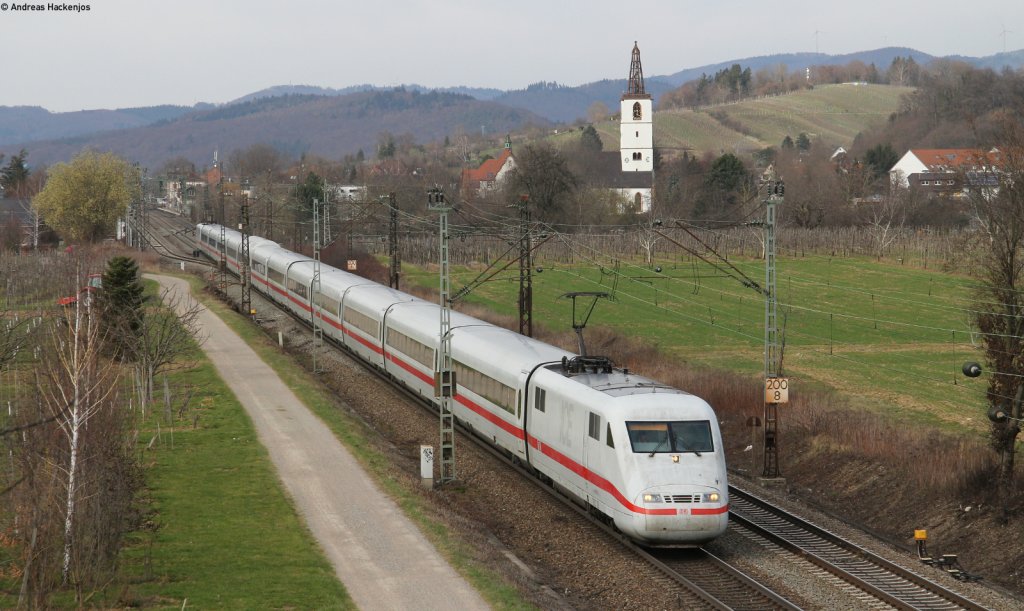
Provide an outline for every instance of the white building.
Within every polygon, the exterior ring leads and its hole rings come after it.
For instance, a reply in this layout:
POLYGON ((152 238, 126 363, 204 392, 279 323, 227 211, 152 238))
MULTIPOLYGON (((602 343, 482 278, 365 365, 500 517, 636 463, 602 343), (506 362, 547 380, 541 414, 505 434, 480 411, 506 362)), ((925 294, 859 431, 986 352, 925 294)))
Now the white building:
POLYGON ((890 170, 890 181, 894 186, 904 188, 916 187, 934 192, 963 192, 972 188, 985 187, 998 187, 998 177, 1002 154, 995 148, 987 152, 981 149, 911 149, 890 170))
POLYGON ((610 187, 618 191, 623 198, 634 203, 640 212, 650 211, 654 165, 653 126, 653 102, 650 94, 646 94, 639 49, 635 42, 632 52, 630 71, 626 91, 620 99, 620 145, 621 171, 628 176, 616 177, 610 187))

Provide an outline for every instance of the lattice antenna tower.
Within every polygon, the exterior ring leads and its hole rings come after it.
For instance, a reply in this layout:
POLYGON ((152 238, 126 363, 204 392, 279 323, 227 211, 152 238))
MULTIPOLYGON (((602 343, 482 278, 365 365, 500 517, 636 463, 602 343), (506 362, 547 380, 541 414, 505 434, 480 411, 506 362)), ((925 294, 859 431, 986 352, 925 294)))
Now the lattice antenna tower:
POLYGON ((313 199, 314 223, 313 250, 313 278, 311 284, 311 294, 310 299, 313 333, 312 356, 312 368, 314 373, 322 373, 322 368, 317 361, 324 344, 323 334, 322 311, 320 306, 321 280, 321 245, 320 214, 321 205, 318 199, 313 199))
POLYGON ((239 229, 241 233, 240 257, 241 309, 245 316, 252 316, 250 252, 250 204, 248 196, 245 196, 241 203, 239 229))
MULTIPOLYGON (((776 179, 773 171, 767 182, 768 193, 765 202, 765 281, 764 285, 765 307, 765 332, 764 371, 766 380, 781 377, 781 354, 779 337, 777 311, 776 258, 775 228, 776 224, 776 205, 782 203, 784 198, 784 183, 776 179)), ((764 457, 763 476, 773 478, 780 476, 778 453, 778 422, 777 403, 769 402, 766 397, 764 413, 764 457)))
POLYGON ((390 264, 389 269, 389 286, 395 289, 399 289, 399 283, 401 271, 401 264, 398 240, 398 210, 396 204, 394 192, 390 192, 387 198, 389 209, 389 218, 388 251, 390 264))
POLYGON ((439 212, 439 256, 440 348, 435 376, 435 398, 439 399, 440 439, 441 460, 439 484, 444 484, 455 480, 455 472, 454 420, 452 406, 456 393, 456 383, 453 365, 451 342, 451 313, 449 256, 448 245, 449 239, 448 214, 451 209, 442 190, 437 187, 428 191, 428 210, 439 212))
POLYGON ((522 195, 518 205, 520 217, 519 264, 519 294, 518 298, 519 318, 519 333, 528 337, 532 337, 532 249, 530 229, 530 211, 528 205, 529 201, 527 195, 522 195))

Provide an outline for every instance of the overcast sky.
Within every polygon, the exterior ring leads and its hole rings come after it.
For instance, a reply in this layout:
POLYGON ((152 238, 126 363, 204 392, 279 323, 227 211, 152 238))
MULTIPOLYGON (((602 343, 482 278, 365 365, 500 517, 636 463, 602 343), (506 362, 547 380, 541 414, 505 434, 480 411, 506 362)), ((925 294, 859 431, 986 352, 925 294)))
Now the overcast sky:
POLYGON ((435 87, 460 85, 514 89, 542 80, 571 85, 627 76, 633 40, 639 42, 646 77, 744 57, 795 52, 846 53, 889 46, 907 46, 935 55, 991 55, 1006 50, 1024 48, 1024 1, 992 0, 972 8, 960 1, 862 0, 858 2, 638 0, 505 0, 332 0, 83 0, 89 11, 14 11, 24 0, 0 0, 0 105, 38 105, 54 111, 210 102, 222 103, 272 85, 307 84, 334 88, 366 83, 384 86, 412 83, 435 87))

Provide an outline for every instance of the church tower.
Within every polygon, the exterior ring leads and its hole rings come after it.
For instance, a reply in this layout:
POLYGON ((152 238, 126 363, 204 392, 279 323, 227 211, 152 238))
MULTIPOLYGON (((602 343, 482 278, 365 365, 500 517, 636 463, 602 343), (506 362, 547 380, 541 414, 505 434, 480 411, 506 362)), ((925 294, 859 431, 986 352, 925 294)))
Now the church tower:
POLYGON ((653 172, 653 104, 651 96, 645 92, 639 49, 635 41, 632 56, 627 91, 622 95, 620 103, 620 151, 623 172, 653 172))

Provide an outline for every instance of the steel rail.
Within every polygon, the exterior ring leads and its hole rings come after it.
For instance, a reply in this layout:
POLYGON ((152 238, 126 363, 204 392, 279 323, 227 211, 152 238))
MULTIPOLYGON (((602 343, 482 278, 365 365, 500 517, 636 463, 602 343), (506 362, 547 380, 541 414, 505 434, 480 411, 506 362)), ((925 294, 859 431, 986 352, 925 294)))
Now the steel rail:
POLYGON ((787 549, 884 602, 899 609, 928 610, 966 609, 974 611, 983 611, 984 607, 934 582, 869 551, 846 539, 780 508, 746 490, 730 485, 730 517, 732 521, 787 549))

